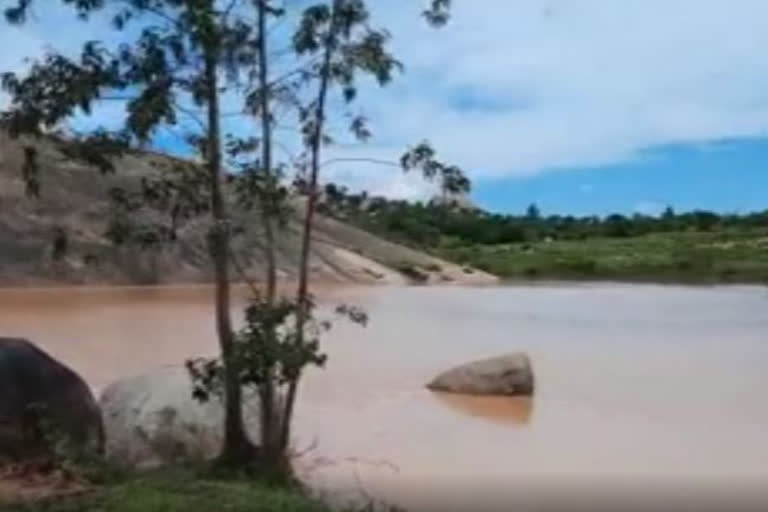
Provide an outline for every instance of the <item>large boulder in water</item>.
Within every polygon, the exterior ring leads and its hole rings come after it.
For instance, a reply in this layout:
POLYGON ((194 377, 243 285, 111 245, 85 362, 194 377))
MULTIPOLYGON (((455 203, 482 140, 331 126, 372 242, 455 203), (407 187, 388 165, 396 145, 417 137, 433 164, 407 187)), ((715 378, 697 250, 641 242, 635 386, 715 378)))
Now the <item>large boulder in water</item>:
POLYGON ((531 396, 534 390, 534 377, 529 357, 523 353, 512 353, 506 355, 480 360, 453 368, 439 375, 427 385, 428 389, 435 391, 476 395, 531 396))
MULTIPOLYGON (((106 452, 108 459, 123 466, 144 469, 180 463, 210 460, 218 455, 222 446, 224 411, 221 401, 215 397, 202 404, 192 397, 192 383, 186 367, 165 367, 150 373, 117 381, 105 388, 100 398, 106 433, 106 452)), ((260 428, 258 402, 252 399, 244 401, 244 421, 251 440, 255 442, 259 440, 260 428)))
POLYGON ((99 454, 103 448, 103 429, 100 411, 88 386, 79 375, 25 339, 0 337, 0 461, 23 460, 51 454, 52 443, 71 451, 71 455, 88 453, 99 454))

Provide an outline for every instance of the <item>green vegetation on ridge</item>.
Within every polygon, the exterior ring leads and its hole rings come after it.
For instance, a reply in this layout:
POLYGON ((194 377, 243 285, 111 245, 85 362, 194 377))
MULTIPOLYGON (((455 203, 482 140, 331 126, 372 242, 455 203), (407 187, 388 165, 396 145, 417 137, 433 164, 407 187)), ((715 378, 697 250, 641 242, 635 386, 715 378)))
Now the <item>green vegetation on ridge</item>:
POLYGON ((430 252, 445 259, 484 270, 505 278, 524 279, 601 279, 685 282, 768 282, 768 211, 744 215, 720 215, 705 210, 677 214, 670 207, 659 217, 643 215, 626 216, 617 214, 604 217, 544 216, 534 204, 522 215, 499 215, 458 204, 414 203, 350 194, 333 184, 326 187, 324 211, 383 237, 430 252))
POLYGON ((464 262, 503 277, 518 278, 598 279, 665 281, 674 282, 768 282, 768 232, 758 233, 704 233, 690 232, 656 233, 619 239, 606 237, 581 240, 558 240, 546 242, 490 245, 438 249, 439 254, 447 259, 464 262))

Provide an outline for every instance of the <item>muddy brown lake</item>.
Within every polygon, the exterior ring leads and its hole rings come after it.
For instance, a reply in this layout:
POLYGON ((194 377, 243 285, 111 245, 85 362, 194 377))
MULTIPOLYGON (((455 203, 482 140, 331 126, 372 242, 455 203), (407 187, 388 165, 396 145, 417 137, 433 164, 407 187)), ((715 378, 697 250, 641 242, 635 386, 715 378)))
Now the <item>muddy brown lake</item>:
MULTIPOLYGON (((295 443, 298 450, 310 447, 299 463, 305 476, 320 488, 359 490, 416 509, 428 500, 444 499, 443 510, 472 510, 482 499, 511 500, 515 496, 554 495, 559 488, 626 488, 656 484, 679 489, 734 489, 746 486, 759 495, 768 483, 768 289, 760 287, 690 287, 613 284, 541 284, 500 287, 385 287, 325 289, 320 295, 321 304, 354 303, 366 308, 371 322, 364 328, 338 321, 323 342, 330 359, 325 370, 311 372, 302 384, 295 443), (436 395, 422 387, 433 375, 455 364, 519 349, 530 353, 538 385, 534 399, 488 398, 436 395)), ((167 287, 163 288, 79 288, 0 291, 0 334, 30 338, 80 373, 96 391, 116 379, 215 352, 210 290, 205 287, 167 287)))

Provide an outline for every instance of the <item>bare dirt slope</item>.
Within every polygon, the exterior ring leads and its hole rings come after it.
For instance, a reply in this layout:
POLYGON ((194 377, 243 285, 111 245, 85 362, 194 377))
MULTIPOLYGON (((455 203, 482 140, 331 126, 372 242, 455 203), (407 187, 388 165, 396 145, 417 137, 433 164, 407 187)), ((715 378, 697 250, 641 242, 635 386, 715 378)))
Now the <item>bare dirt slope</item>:
MULTIPOLYGON (((147 153, 129 155, 119 161, 115 175, 102 176, 97 170, 65 160, 49 142, 37 142, 42 170, 40 199, 32 199, 26 195, 21 173, 22 144, 0 134, 0 285, 11 286, 58 284, 153 284, 206 282, 211 280, 211 270, 207 255, 204 221, 195 222, 183 230, 178 241, 159 250, 141 251, 133 247, 114 247, 104 236, 110 215, 110 206, 107 191, 114 186, 134 187, 141 176, 154 172, 152 162, 166 157, 147 153), (52 258, 55 233, 61 227, 67 234, 68 244, 64 257, 56 261, 52 258)), ((320 215, 316 224, 316 234, 312 257, 312 278, 322 282, 402 284, 415 281, 431 283, 444 282, 485 284, 494 282, 496 278, 485 273, 460 267, 381 239, 354 227, 320 215)), ((244 272, 257 280, 263 271, 262 238, 258 215, 235 211, 235 219, 248 226, 246 234, 237 238, 235 254, 244 272)), ((281 278, 287 280, 295 279, 299 252, 301 201, 296 201, 295 213, 279 234, 278 255, 281 278)))

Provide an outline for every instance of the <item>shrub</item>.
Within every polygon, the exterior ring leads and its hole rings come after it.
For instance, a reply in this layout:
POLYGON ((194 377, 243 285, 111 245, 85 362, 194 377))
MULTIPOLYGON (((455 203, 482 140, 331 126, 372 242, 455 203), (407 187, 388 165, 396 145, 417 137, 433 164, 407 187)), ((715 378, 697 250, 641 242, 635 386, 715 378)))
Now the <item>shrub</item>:
POLYGON ((396 265, 395 269, 410 279, 414 281, 419 283, 423 283, 427 281, 429 276, 415 265, 407 262, 403 262, 396 265))

